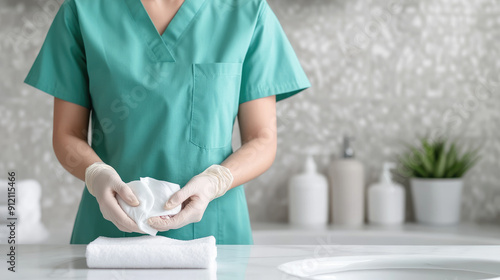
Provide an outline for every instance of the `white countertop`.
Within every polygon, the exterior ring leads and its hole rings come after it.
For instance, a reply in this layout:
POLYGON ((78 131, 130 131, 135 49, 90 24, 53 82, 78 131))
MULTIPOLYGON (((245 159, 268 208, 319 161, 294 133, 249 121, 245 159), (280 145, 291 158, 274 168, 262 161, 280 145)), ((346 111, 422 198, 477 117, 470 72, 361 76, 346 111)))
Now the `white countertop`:
MULTIPOLYGON (((351 232, 356 231, 370 233, 410 233, 415 234, 420 233, 452 235, 459 235, 465 237, 476 237, 497 239, 500 243, 500 224, 482 223, 464 222, 453 225, 441 226, 435 226, 416 223, 412 222, 408 222, 401 225, 389 226, 383 226, 370 224, 366 224, 359 226, 343 226, 330 224, 326 226, 313 228, 307 227, 294 226, 287 223, 272 223, 252 222, 251 225, 253 233, 262 234, 281 232, 335 232, 351 232)), ((58 228, 52 231, 48 239, 42 242, 44 244, 69 244, 72 228, 72 223, 63 228, 58 228)), ((0 244, 6 244, 5 240, 0 240, 0 244)))
POLYGON ((431 246, 438 245, 500 245, 500 226, 495 224, 489 224, 467 223, 465 222, 453 225, 440 226, 411 223, 407 223, 400 225, 385 226, 368 224, 357 226, 348 226, 332 225, 317 227, 304 227, 287 224, 267 223, 252 223, 253 236, 255 245, 293 245, 297 244, 306 245, 326 244, 333 245, 427 245, 431 246))
POLYGON ((303 232, 312 231, 316 232, 321 231, 337 232, 342 231, 353 231, 376 232, 408 232, 415 233, 419 232, 424 233, 431 233, 452 234, 471 237, 479 237, 500 239, 500 224, 484 223, 465 222, 449 225, 432 225, 410 222, 399 225, 392 225, 388 226, 372 224, 365 224, 357 226, 349 226, 329 224, 325 226, 315 227, 296 226, 286 223, 258 223, 254 222, 251 224, 253 232, 286 231, 299 231, 303 232))
MULTIPOLYGON (((147 269, 87 269, 85 255, 86 245, 47 244, 21 244, 16 246, 16 273, 7 271, 6 253, 9 246, 4 244, 0 245, 0 279, 104 279, 109 280, 160 279, 297 279, 280 272, 276 267, 282 263, 309 258, 361 255, 388 254, 413 254, 442 255, 485 258, 500 260, 500 245, 449 245, 445 246, 385 245, 338 245, 321 243, 317 245, 254 245, 250 246, 218 245, 217 270, 195 269, 147 269)), ((259 234, 263 235, 305 232, 351 232, 355 231, 373 233, 429 233, 444 234, 448 236, 456 235, 500 239, 500 225, 465 223, 449 226, 433 226, 411 223, 388 227, 373 225, 365 225, 357 227, 351 227, 331 225, 320 228, 306 228, 283 224, 252 223, 252 228, 255 236, 259 234)))
POLYGON ((25 245, 17 245, 17 264, 15 273, 9 272, 6 267, 5 254, 8 245, 0 245, 2 257, 0 268, 0 279, 103 279, 107 280, 124 279, 130 280, 137 279, 253 279, 265 280, 270 279, 297 279, 280 272, 276 267, 282 263, 301 259, 340 256, 386 254, 420 254, 446 256, 460 256, 486 259, 500 260, 500 246, 366 246, 344 245, 320 245, 314 246, 294 245, 279 246, 237 245, 218 245, 217 270, 195 269, 87 269, 85 255, 85 245, 25 245))

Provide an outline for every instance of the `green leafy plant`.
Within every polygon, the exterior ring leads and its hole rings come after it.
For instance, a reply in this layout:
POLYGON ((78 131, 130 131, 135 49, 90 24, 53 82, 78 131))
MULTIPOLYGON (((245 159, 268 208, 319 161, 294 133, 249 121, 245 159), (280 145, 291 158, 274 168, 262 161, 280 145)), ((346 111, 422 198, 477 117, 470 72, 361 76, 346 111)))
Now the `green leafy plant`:
POLYGON ((460 153, 457 147, 456 143, 441 138, 434 140, 430 140, 426 138, 421 138, 419 145, 408 146, 408 152, 403 155, 400 159, 405 174, 411 177, 428 178, 460 178, 472 167, 476 164, 479 159, 478 153, 478 149, 471 150, 460 153))

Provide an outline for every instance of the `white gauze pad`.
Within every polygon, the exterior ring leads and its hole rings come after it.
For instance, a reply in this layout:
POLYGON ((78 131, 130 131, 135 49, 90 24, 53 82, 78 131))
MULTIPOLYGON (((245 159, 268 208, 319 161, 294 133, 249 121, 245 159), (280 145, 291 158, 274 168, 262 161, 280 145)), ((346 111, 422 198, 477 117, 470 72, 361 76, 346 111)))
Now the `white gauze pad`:
POLYGON ((176 191, 180 190, 180 185, 147 177, 141 177, 140 180, 132 181, 127 184, 133 191, 140 203, 140 206, 135 207, 128 205, 118 194, 116 197, 119 204, 128 216, 137 223, 138 227, 143 231, 153 236, 157 235, 157 230, 149 226, 147 221, 150 217, 166 215, 174 215, 180 212, 181 208, 181 204, 172 210, 165 210, 164 205, 168 200, 176 191))

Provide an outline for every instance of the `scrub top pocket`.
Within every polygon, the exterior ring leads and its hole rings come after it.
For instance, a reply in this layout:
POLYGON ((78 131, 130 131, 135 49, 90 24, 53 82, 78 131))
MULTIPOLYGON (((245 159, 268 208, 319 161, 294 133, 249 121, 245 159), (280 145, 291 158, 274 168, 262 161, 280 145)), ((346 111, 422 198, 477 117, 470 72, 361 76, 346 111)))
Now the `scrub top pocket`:
POLYGON ((221 148, 231 145, 232 130, 235 117, 237 112, 241 79, 242 63, 200 63, 198 64, 193 64, 193 73, 192 106, 190 128, 190 142, 202 148, 208 149, 221 148))

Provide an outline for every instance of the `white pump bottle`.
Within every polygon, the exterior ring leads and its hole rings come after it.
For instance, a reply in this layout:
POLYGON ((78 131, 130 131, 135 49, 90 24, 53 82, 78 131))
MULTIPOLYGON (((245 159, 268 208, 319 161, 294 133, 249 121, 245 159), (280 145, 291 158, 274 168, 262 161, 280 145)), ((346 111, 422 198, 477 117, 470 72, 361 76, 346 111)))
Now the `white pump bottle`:
POLYGON ((396 167, 395 163, 385 162, 383 168, 380 178, 380 182, 373 185, 368 189, 368 219, 371 224, 392 225, 404 223, 405 205, 405 193, 402 186, 393 182, 391 176, 390 170, 396 167))
POLYGON ((303 173, 293 176, 289 182, 289 221, 291 225, 306 226, 325 226, 328 222, 328 183, 326 177, 316 171, 316 165, 312 157, 313 156, 308 156, 305 164, 303 173))

